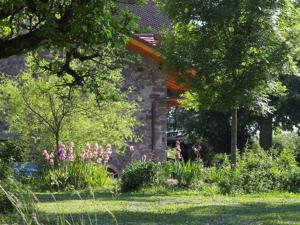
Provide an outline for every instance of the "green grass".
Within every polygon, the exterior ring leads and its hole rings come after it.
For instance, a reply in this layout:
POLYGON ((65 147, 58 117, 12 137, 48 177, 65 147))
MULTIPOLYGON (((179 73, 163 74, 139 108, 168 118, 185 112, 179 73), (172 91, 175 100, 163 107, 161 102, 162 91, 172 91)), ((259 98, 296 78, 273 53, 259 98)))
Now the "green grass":
POLYGON ((71 222, 74 221, 85 221, 85 224, 117 224, 134 224, 145 225, 186 224, 190 225, 197 224, 213 225, 224 224, 252 224, 259 225, 288 224, 300 224, 300 194, 279 193, 251 195, 227 196, 211 195, 213 196, 204 196, 192 191, 161 192, 160 194, 149 193, 145 192, 130 194, 124 194, 114 197, 108 192, 96 192, 94 198, 84 194, 80 196, 67 193, 53 195, 42 193, 37 195, 40 201, 37 206, 39 213, 42 218, 44 224, 56 224, 58 214, 62 215, 71 222))

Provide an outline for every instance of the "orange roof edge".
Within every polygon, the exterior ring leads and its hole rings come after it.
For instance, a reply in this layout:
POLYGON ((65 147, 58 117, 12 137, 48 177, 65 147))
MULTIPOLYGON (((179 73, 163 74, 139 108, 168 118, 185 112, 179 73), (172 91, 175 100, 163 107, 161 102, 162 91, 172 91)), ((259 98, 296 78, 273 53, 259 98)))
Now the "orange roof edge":
MULTIPOLYGON (((144 43, 145 42, 144 40, 140 40, 136 37, 132 37, 134 38, 130 38, 127 45, 129 49, 131 49, 155 61, 161 64, 165 63, 164 62, 163 56, 155 49, 144 43)), ((177 84, 176 81, 176 76, 172 75, 168 75, 166 76, 167 84, 167 88, 170 89, 174 90, 185 91, 189 90, 189 88, 183 85, 177 84)), ((193 75, 197 74, 195 73, 197 72, 193 69, 189 72, 193 75)))

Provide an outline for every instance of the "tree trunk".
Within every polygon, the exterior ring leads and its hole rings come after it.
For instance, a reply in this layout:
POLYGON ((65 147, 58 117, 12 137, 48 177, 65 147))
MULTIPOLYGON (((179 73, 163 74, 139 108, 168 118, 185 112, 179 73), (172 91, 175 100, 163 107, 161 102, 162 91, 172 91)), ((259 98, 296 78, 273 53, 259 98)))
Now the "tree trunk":
POLYGON ((231 124, 231 164, 232 168, 235 168, 237 163, 237 110, 238 109, 234 108, 231 113, 232 115, 231 114, 232 119, 231 124))
POLYGON ((59 132, 56 132, 55 134, 55 138, 56 150, 56 154, 58 154, 59 146, 59 132))
POLYGON ((272 115, 269 115, 266 117, 261 118, 259 122, 260 132, 259 137, 260 145, 263 149, 267 150, 271 148, 272 146, 272 119, 273 119, 272 115))

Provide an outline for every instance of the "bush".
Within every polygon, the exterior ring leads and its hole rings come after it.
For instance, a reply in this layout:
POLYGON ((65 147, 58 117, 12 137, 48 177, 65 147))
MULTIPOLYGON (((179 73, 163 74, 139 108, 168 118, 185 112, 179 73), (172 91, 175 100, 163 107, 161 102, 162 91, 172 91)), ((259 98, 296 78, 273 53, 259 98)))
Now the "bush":
POLYGON ((157 166, 154 162, 150 161, 136 161, 134 162, 129 164, 125 167, 124 171, 121 176, 121 190, 126 192, 127 191, 135 191, 139 189, 143 186, 151 185, 154 183, 157 172, 157 166))
POLYGON ((22 161, 22 158, 25 153, 24 150, 25 148, 11 141, 0 142, 0 159, 1 159, 5 162, 18 161, 22 161))
POLYGON ((83 189, 89 187, 100 187, 104 185, 108 180, 109 176, 106 166, 101 165, 92 163, 85 163, 79 160, 75 162, 65 162, 62 166, 55 168, 50 168, 44 171, 42 175, 42 179, 41 183, 42 189, 51 190, 64 190, 70 188, 79 189, 83 189))
POLYGON ((293 152, 289 149, 281 149, 281 151, 274 150, 266 151, 258 147, 253 147, 245 150, 243 154, 238 156, 238 164, 237 168, 231 169, 229 159, 225 157, 221 166, 217 166, 205 169, 207 173, 205 180, 206 183, 217 184, 223 194, 240 193, 254 193, 276 191, 296 191, 300 189, 300 173, 293 152))
POLYGON ((284 189, 287 191, 296 192, 300 192, 300 168, 297 168, 292 172, 287 175, 289 176, 286 176, 286 179, 284 183, 285 184, 284 189))
POLYGON ((1 159, 0 160, 0 181, 5 179, 11 175, 13 174, 12 166, 10 162, 6 162, 1 159))

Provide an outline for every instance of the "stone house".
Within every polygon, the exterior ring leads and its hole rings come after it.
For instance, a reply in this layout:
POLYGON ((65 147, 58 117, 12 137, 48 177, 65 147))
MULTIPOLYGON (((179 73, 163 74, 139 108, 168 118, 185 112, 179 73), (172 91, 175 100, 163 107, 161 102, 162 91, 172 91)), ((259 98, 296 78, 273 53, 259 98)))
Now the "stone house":
MULTIPOLYGON (((140 62, 129 65, 123 70, 124 77, 126 82, 125 86, 133 86, 134 92, 130 98, 141 98, 140 107, 141 111, 136 115, 142 124, 137 130, 138 134, 142 137, 142 141, 134 146, 136 150, 132 158, 139 159, 144 155, 157 161, 161 161, 166 160, 167 136, 167 112, 168 108, 177 104, 176 100, 181 92, 186 88, 175 83, 175 77, 167 75, 163 68, 163 58, 159 52, 159 32, 162 27, 171 27, 167 18, 159 13, 154 2, 150 0, 147 4, 141 6, 131 3, 120 3, 121 8, 127 8, 139 17, 139 25, 152 31, 148 33, 137 33, 132 36, 128 44, 128 49, 134 54, 138 54, 143 58, 140 62)), ((24 56, 13 56, 4 60, 0 60, 0 71, 10 74, 16 74, 24 65, 24 56)), ((128 156, 115 154, 110 163, 112 171, 120 172, 126 163, 130 160, 128 156)))

